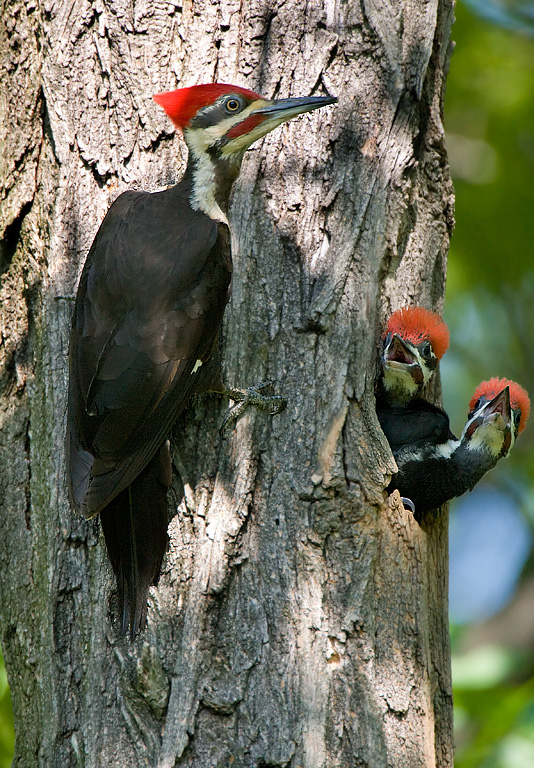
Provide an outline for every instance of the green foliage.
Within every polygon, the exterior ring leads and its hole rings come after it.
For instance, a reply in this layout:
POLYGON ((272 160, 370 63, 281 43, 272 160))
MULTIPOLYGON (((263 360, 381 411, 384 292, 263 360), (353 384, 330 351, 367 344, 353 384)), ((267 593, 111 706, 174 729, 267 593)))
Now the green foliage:
MULTIPOLYGON (((531 25, 521 28, 520 19, 534 18, 534 3, 493 0, 468 0, 487 17, 500 18, 493 11, 499 5, 503 26, 494 26, 459 4, 453 34, 456 44, 448 80, 445 119, 453 179, 455 183, 457 223, 451 246, 445 315, 451 330, 451 348, 442 367, 444 401, 456 431, 462 428, 468 400, 477 382, 495 375, 516 379, 534 396, 534 42, 531 25)), ((534 764, 534 671, 531 650, 483 644, 463 654, 460 649, 470 630, 466 627, 450 627, 453 640, 453 677, 455 704, 456 768, 531 768, 534 764)), ((534 416, 506 462, 502 461, 491 474, 491 482, 511 494, 534 529, 534 416)), ((534 567, 532 555, 526 569, 534 567)))
POLYGON ((455 685, 456 768, 530 768, 534 763, 534 675, 526 676, 527 662, 523 654, 501 647, 485 646, 459 657, 453 657, 453 677, 455 685))
POLYGON ((481 283, 498 292, 503 284, 519 285, 527 270, 534 270, 534 260, 531 245, 534 241, 534 226, 532 184, 534 176, 534 39, 488 23, 469 12, 459 2, 453 36, 456 43, 447 84, 445 119, 452 170, 456 192, 457 222, 452 241, 449 269, 449 291, 466 290, 481 283))
POLYGON ((13 714, 12 709, 11 700, 3 658, 0 652, 0 768, 9 768, 13 756, 14 742, 13 714))

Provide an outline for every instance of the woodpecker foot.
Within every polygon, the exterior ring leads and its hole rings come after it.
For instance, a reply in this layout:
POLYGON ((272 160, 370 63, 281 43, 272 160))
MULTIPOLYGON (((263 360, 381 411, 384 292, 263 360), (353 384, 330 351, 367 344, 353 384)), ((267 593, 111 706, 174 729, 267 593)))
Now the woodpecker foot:
POLYGON ((257 385, 245 389, 231 388, 225 390, 223 393, 236 403, 230 410, 227 416, 223 422, 220 429, 221 434, 230 424, 235 422, 247 408, 250 404, 268 412, 272 415, 278 414, 285 409, 287 405, 287 401, 284 397, 275 395, 271 396, 261 394, 262 390, 266 389, 274 383, 270 379, 257 385))
POLYGON ((413 504, 412 500, 406 497, 401 497, 401 500, 405 509, 409 509, 415 517, 415 511, 416 513, 414 502, 413 504))

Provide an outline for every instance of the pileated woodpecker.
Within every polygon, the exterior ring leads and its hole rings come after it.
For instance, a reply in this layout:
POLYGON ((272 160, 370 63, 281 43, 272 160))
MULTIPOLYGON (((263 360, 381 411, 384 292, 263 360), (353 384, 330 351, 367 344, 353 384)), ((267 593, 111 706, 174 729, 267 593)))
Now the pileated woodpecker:
POLYGON ((530 403, 527 392, 518 384, 510 380, 494 378, 479 385, 469 404, 470 411, 460 439, 456 439, 450 432, 448 439, 435 441, 432 437, 424 441, 408 443, 393 450, 399 471, 393 477, 387 491, 399 490, 401 496, 408 497, 414 504, 417 517, 472 489, 488 471, 494 467, 499 459, 508 455, 517 435, 525 428, 530 411, 530 403))
POLYGON ((401 406, 409 402, 419 395, 428 382, 449 345, 449 331, 443 320, 436 314, 421 307, 408 307, 396 311, 389 317, 384 336, 384 346, 382 358, 382 372, 380 394, 390 405, 401 406))
POLYGON ((394 454, 406 444, 422 445, 428 442, 441 443, 452 437, 447 414, 440 408, 419 397, 424 387, 429 381, 449 345, 449 332, 447 326, 438 315, 421 307, 411 307, 398 310, 389 317, 384 336, 384 346, 381 361, 381 376, 378 383, 376 401, 377 416, 394 454))
MULTIPOLYGON (((153 96, 183 134, 189 150, 188 166, 179 184, 157 193, 127 191, 118 197, 109 210, 91 246, 78 286, 70 344, 70 373, 67 436, 67 469, 70 495, 75 509, 87 518, 100 513, 107 549, 117 580, 122 607, 122 630, 134 638, 146 620, 148 588, 157 582, 168 539, 166 495, 171 483, 171 460, 167 439, 172 427, 191 395, 217 387, 218 373, 211 366, 231 282, 232 263, 227 215, 229 194, 238 175, 245 149, 286 120, 336 101, 333 97, 292 98, 272 101, 242 87, 210 83, 153 96)), ((266 404, 272 413, 281 408, 272 397, 266 404)), ((250 400, 257 403, 260 398, 255 390, 250 400)), ((232 400, 242 398, 232 390, 232 400)))
MULTIPOLYGON (((432 377, 439 361, 449 346, 449 332, 447 326, 438 315, 421 307, 408 307, 396 311, 390 316, 384 334, 384 345, 381 360, 381 375, 377 385, 376 406, 377 416, 394 454, 406 445, 418 445, 439 444, 453 437, 450 431, 448 415, 440 408, 430 403, 419 396, 432 377)), ((402 497, 403 503, 415 512, 413 503, 408 497, 402 497)))

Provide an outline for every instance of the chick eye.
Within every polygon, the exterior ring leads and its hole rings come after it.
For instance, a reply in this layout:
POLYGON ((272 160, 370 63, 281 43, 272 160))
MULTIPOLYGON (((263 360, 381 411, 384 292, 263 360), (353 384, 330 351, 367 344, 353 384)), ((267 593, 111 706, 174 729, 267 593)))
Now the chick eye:
POLYGON ((421 353, 424 357, 428 358, 430 357, 432 352, 432 348, 431 343, 427 341, 422 345, 421 349, 421 353))
POLYGON ((226 109, 230 112, 234 112, 238 110, 239 109, 241 105, 239 101, 238 100, 234 98, 229 98, 231 99, 228 99, 225 105, 226 109))
POLYGON ((477 400, 470 411, 468 415, 468 419, 470 419, 477 410, 482 406, 483 402, 485 402, 485 397, 481 397, 477 399, 477 400))

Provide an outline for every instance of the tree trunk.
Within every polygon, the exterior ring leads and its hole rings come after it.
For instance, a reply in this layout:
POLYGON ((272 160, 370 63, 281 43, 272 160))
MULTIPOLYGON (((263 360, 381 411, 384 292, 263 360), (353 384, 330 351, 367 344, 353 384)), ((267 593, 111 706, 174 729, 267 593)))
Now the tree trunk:
POLYGON ((384 489, 395 466, 374 412, 374 388, 381 331, 389 311, 410 303, 441 309, 453 200, 443 139, 442 100, 453 10, 448 0, 341 2, 173 0, 169 3, 5 0, 0 23, 1 306, 0 567, 2 634, 17 727, 15 766, 88 766, 374 768, 452 766, 451 695, 447 617, 447 520, 444 511, 418 525, 394 495, 388 502, 384 489), (69 325, 77 279, 88 248, 111 201, 126 188, 152 189, 176 181, 184 164, 185 148, 151 94, 212 79, 246 86, 271 97, 337 94, 340 104, 284 125, 247 153, 231 206, 234 264, 233 295, 226 312, 222 353, 226 383, 243 387, 270 378, 290 403, 279 417, 251 411, 222 439, 217 432, 229 405, 214 396, 199 399, 180 419, 173 433, 174 485, 169 498, 171 543, 158 587, 151 591, 148 627, 132 645, 118 633, 115 585, 97 521, 84 522, 71 511, 65 492, 63 445, 69 325))

